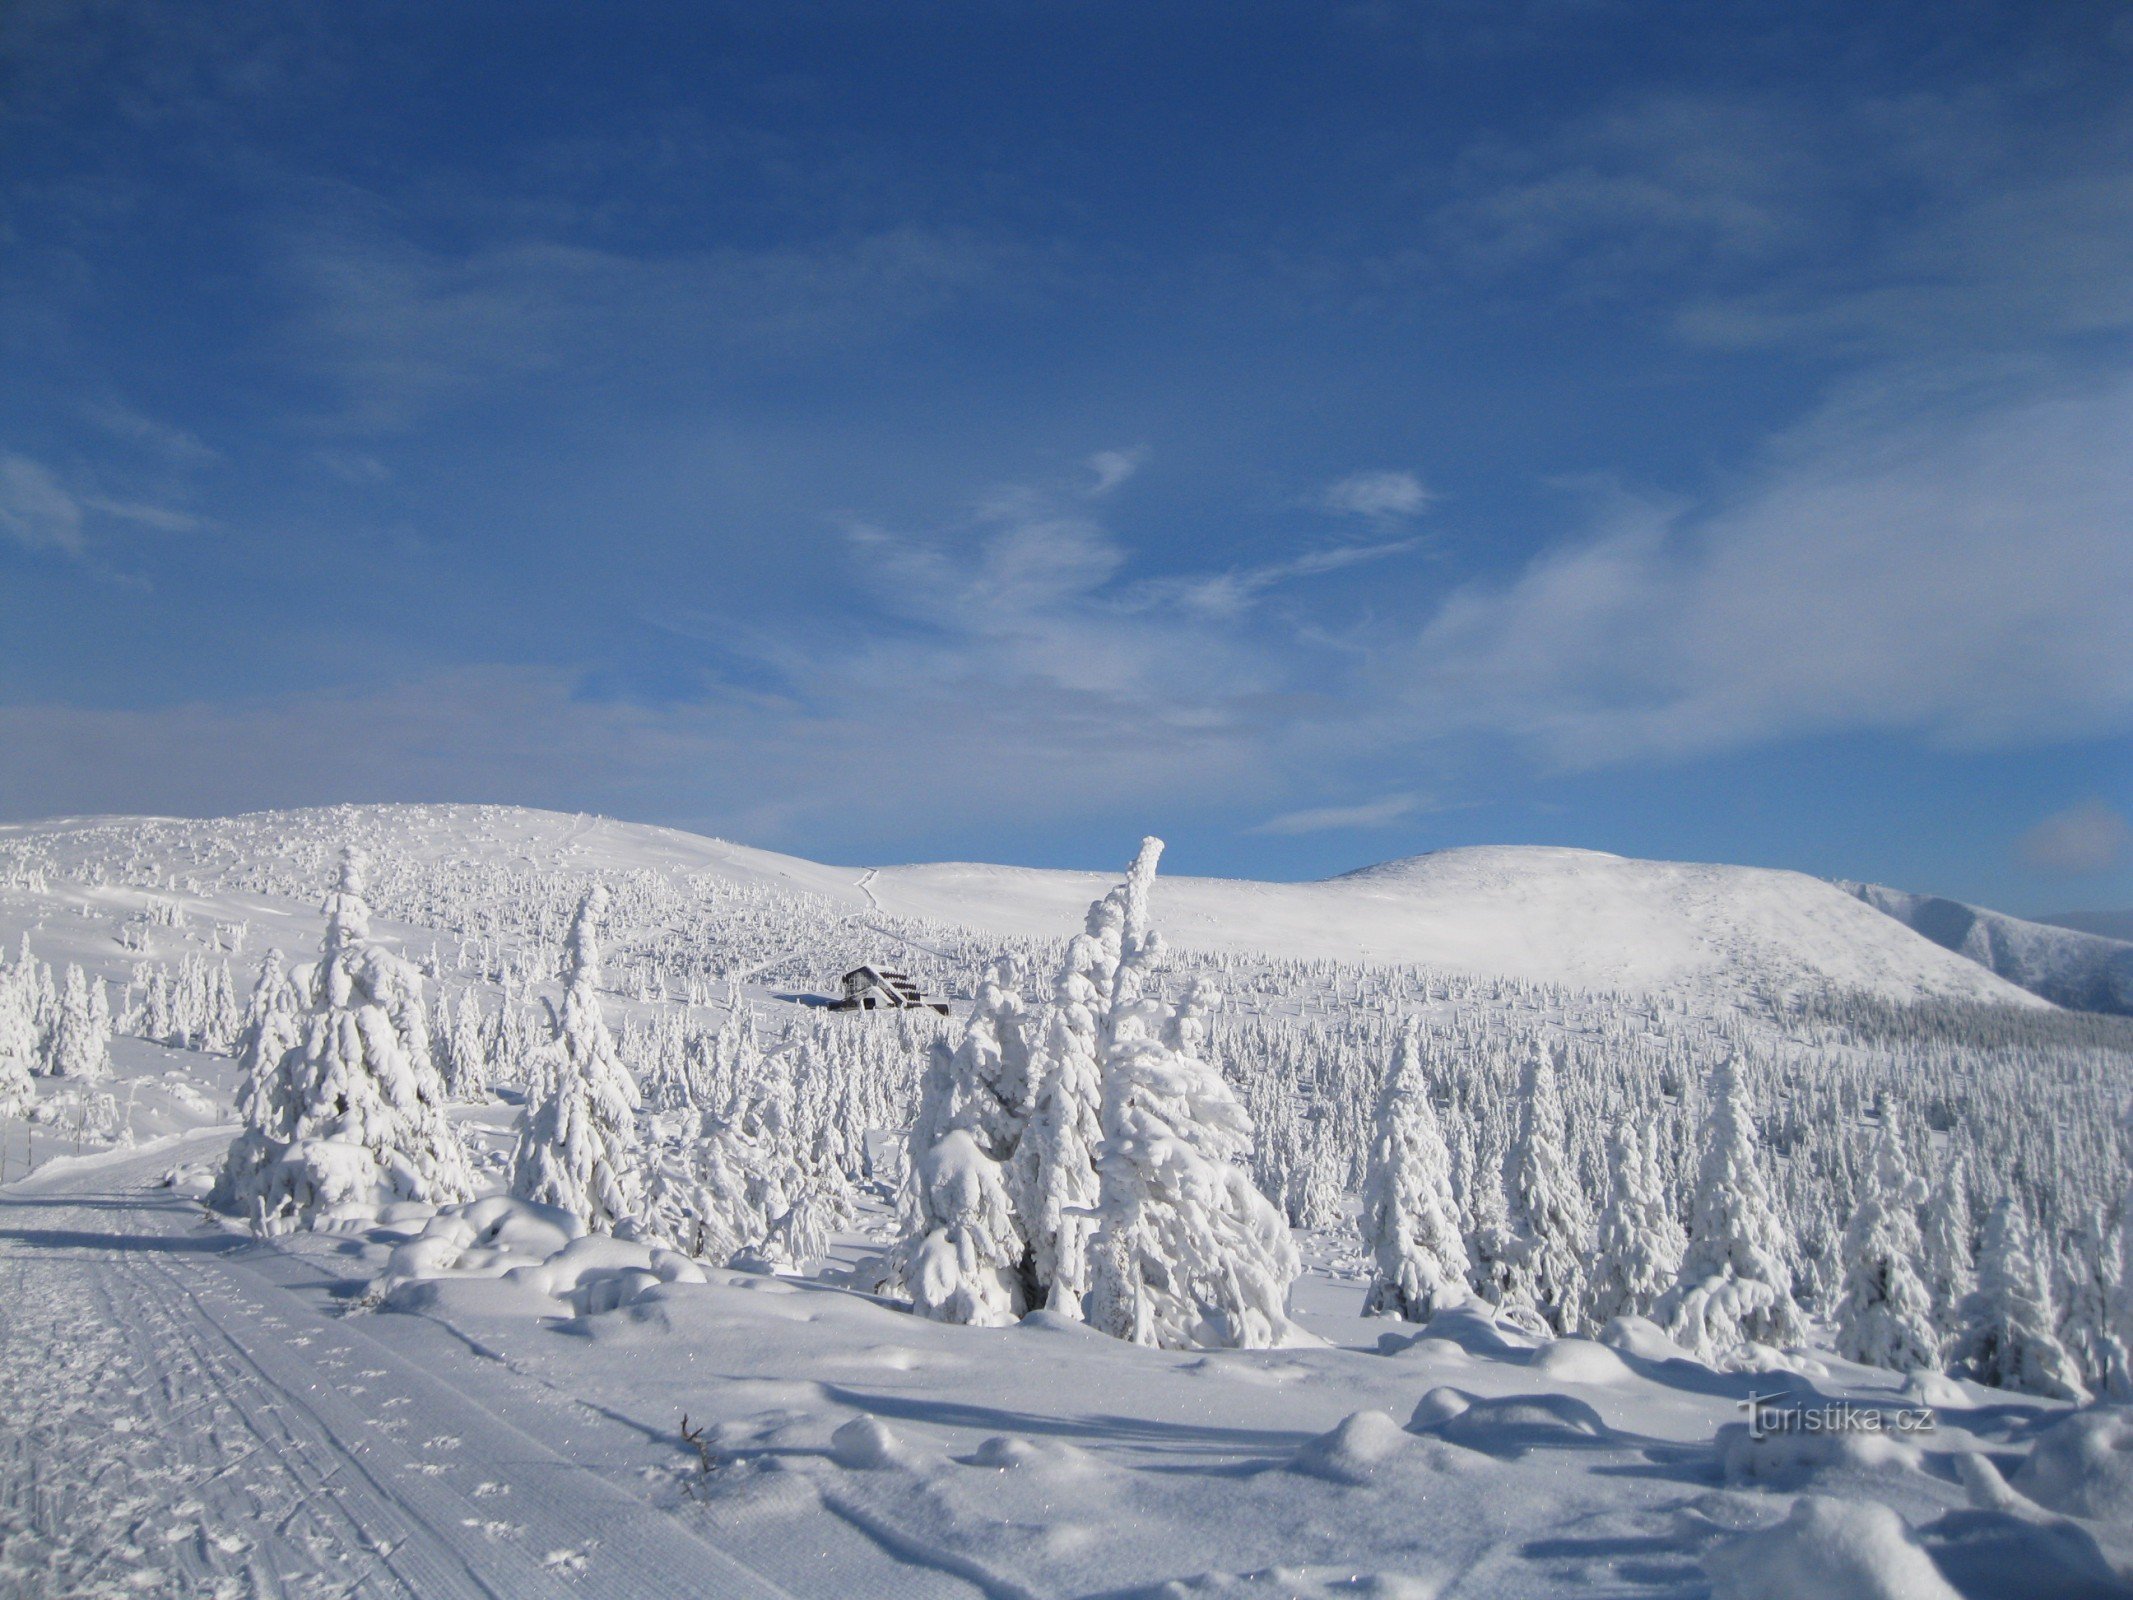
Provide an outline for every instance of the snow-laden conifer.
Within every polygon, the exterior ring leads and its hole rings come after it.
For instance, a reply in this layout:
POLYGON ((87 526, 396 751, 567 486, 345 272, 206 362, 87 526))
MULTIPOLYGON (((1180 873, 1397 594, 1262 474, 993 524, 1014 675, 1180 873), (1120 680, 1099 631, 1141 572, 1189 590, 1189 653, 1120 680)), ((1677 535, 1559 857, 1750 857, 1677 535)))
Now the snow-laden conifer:
POLYGON ((1932 1301, 1934 1326, 1944 1348, 1959 1327, 1961 1305, 1975 1287, 1975 1228, 1969 1198, 1968 1168, 1960 1153, 1952 1158, 1930 1190, 1921 1221, 1921 1271, 1932 1301))
POLYGON ((1962 1306, 1963 1326, 1952 1356, 1960 1369, 1978 1382, 2013 1391, 2079 1402, 2089 1398, 2074 1364, 2055 1333, 2056 1318, 2046 1272, 2035 1254, 2027 1217, 2013 1196, 2004 1196, 1994 1206, 1985 1223, 1980 1251, 1977 1286, 1962 1306))
POLYGON ((1424 1323, 1437 1311, 1467 1300, 1470 1263, 1458 1226, 1450 1179, 1450 1156, 1432 1102, 1423 1067, 1419 1017, 1408 1016, 1376 1109, 1376 1126, 1362 1206, 1362 1235, 1375 1267, 1364 1305, 1365 1315, 1393 1316, 1424 1323))
POLYGON ((111 1017, 102 979, 90 980, 78 964, 68 964, 50 1034, 48 1069, 52 1076, 97 1082, 110 1076, 111 1017))
POLYGON ((1524 1073, 1518 1137, 1513 1145, 1507 1173, 1509 1220, 1515 1246, 1510 1255, 1505 1304, 1530 1308, 1557 1334, 1575 1333, 1581 1327, 1586 1295, 1586 1263, 1591 1246, 1591 1213, 1569 1164, 1564 1114, 1554 1061, 1548 1046, 1538 1044, 1529 1052, 1524 1073))
POLYGON ((1849 1360, 1902 1372, 1938 1370, 1939 1343, 1932 1316, 1932 1294, 1918 1271, 1923 1249, 1916 1208, 1926 1195, 1926 1184, 1910 1171, 1892 1109, 1885 1112, 1876 1145, 1872 1180, 1843 1238, 1844 1284, 1836 1315, 1838 1351, 1849 1360))
POLYGON ((477 1103, 487 1098, 491 1089, 491 1065, 489 1055, 489 1035, 476 994, 470 989, 462 991, 453 1018, 448 1053, 451 1071, 446 1088, 455 1100, 477 1103))
POLYGON ((1646 1316, 1678 1277, 1687 1237, 1668 1203, 1657 1160, 1657 1128, 1622 1122, 1613 1131, 1609 1144, 1611 1179, 1608 1197, 1597 1224, 1588 1314, 1590 1324, 1600 1328, 1615 1317, 1629 1315, 1646 1316))
POLYGON ((910 1151, 911 1214, 900 1256, 902 1279, 916 1311, 936 1320, 988 1325, 1011 1323, 1029 1307, 1029 1247, 1014 1206, 1009 1172, 1027 1120, 1028 1055, 1015 966, 1005 960, 988 968, 961 1039, 952 1051, 937 1044, 930 1059, 920 1118, 914 1125, 910 1151))
POLYGON ((37 1058, 37 1035, 33 1012, 34 1000, 24 967, 0 964, 0 1116, 20 1115, 34 1099, 32 1074, 37 1058))
POLYGON ((608 902, 605 889, 596 885, 582 899, 565 944, 564 990, 513 1156, 512 1192, 517 1198, 570 1211, 592 1232, 611 1233, 643 1212, 643 1177, 636 1130, 637 1086, 622 1063, 603 1018, 599 1000, 598 924, 608 902))
POLYGON ((464 1147, 444 1114, 445 1095, 432 1063, 418 973, 411 964, 370 937, 361 852, 348 849, 326 906, 321 962, 304 974, 306 1001, 296 1042, 283 1051, 263 1092, 254 1095, 245 1130, 233 1144, 217 1191, 264 1232, 315 1222, 342 1208, 365 1208, 398 1198, 445 1204, 470 1198, 473 1177, 464 1147))
POLYGON ((1161 950, 1147 908, 1162 842, 1145 839, 1121 896, 1121 956, 1103 1039, 1098 1221, 1091 1247, 1091 1284, 1086 1307, 1090 1325, 1124 1340, 1167 1347, 1259 1347, 1293 1338, 1286 1297, 1301 1263, 1284 1218, 1253 1186, 1246 1168, 1252 1131, 1243 1107, 1205 1055, 1206 1011, 1217 999, 1210 983, 1197 979, 1175 1007, 1157 997, 1152 983, 1161 950))
POLYGON ((261 960, 239 1040, 236 1108, 241 1129, 228 1151, 208 1203, 219 1210, 244 1210, 246 1197, 257 1193, 267 1168, 282 1156, 293 1137, 303 1108, 296 1100, 297 1079, 282 1071, 284 1060, 300 1044, 303 1004, 299 984, 285 969, 281 950, 270 947, 261 960))
POLYGON ((1751 1109, 1739 1065, 1729 1057, 1714 1074, 1706 1123, 1704 1149, 1679 1280, 1655 1308, 1655 1316, 1677 1342, 1707 1360, 1728 1361, 1746 1344, 1794 1346, 1805 1339, 1805 1321, 1791 1293, 1781 1223, 1759 1160, 1751 1109))

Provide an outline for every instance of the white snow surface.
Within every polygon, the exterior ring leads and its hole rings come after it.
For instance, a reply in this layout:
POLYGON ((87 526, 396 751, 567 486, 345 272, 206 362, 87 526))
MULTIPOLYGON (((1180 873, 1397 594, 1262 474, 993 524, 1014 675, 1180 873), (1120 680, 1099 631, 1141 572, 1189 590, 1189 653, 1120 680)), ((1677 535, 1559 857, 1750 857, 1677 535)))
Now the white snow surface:
MULTIPOLYGON (((1593 990, 1692 990, 1720 995, 1812 988, 1852 989, 1897 999, 1933 997, 2038 1005, 2038 998, 1881 914, 1836 885, 1793 871, 1647 861, 1554 846, 1458 848, 1381 864, 1319 882, 1277 883, 1165 875, 1154 920, 1176 949, 1422 966, 1593 990)), ((1084 910, 1116 881, 1116 874, 956 863, 858 868, 827 865, 666 828, 503 806, 385 806, 249 815, 218 826, 235 842, 356 836, 378 859, 656 873, 817 899, 840 910, 874 910, 995 935, 1054 940, 1078 929, 1084 910)), ((90 818, 0 826, 0 845, 64 862, 111 847, 106 835, 154 829, 156 819, 90 818)), ((167 822, 168 843, 149 838, 181 874, 202 824, 167 822)), ((128 890, 98 890, 106 910, 127 910, 128 890)))
MULTIPOLYGON (((111 1082, 141 1147, 70 1159, 53 1125, 1 1121, 0 1311, 0 1596, 992 1596, 1686 1596, 1776 1593, 1988 1599, 2133 1594, 2127 1415, 1934 1379, 1930 1433, 1749 1440, 1741 1402, 1912 1408, 1919 1386, 1832 1358, 1724 1374, 1683 1358, 1648 1321, 1545 1344, 1462 1309, 1420 1327, 1362 1316, 1364 1270, 1308 1239, 1292 1309, 1307 1342, 1268 1351, 1177 1352, 1131 1346, 1042 1312, 1000 1329, 936 1324, 847 1286, 837 1267, 880 1245, 892 1220, 878 1208, 815 1278, 716 1269, 625 1241, 579 1238, 573 1219, 492 1196, 443 1214, 403 1204, 366 1227, 257 1241, 202 1212, 205 1179, 229 1138, 230 1061, 120 1037, 111 1082), (32 1134, 40 1170, 20 1178, 32 1134)), ((298 961, 315 955, 326 863, 351 835, 385 865, 649 873, 718 884, 827 907, 887 940, 932 938, 929 928, 1058 940, 1115 876, 964 866, 848 870, 657 829, 494 807, 393 807, 266 815, 213 824, 96 819, 0 828, 0 938, 115 981, 245 923, 244 968, 272 943, 298 961)), ((1597 990, 1665 988, 1720 1007, 1738 995, 1818 987, 2042 1004, 1832 887, 1795 874, 1637 862, 1572 850, 1449 851, 1312 885, 1161 879, 1155 920, 1178 947, 1431 965, 1597 990)), ((452 1111, 478 1151, 507 1149, 515 1108, 493 1101, 452 1111)), ((380 916, 375 931, 419 956, 431 930, 380 916)), ((767 949, 765 961, 833 962, 840 952, 767 949)))

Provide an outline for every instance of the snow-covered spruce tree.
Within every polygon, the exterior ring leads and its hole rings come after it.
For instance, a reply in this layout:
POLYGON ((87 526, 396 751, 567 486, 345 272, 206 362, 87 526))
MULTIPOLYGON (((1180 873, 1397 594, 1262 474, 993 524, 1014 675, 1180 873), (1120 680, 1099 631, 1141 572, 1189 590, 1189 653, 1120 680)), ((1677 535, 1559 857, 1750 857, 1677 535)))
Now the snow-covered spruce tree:
POLYGON ((299 1037, 276 1061, 271 1081, 253 1099, 246 1129, 233 1144, 217 1191, 264 1233, 314 1223, 340 1207, 364 1208, 397 1198, 447 1204, 470 1198, 472 1178, 466 1150, 444 1114, 445 1095, 432 1066, 418 971, 410 963, 370 938, 361 853, 351 848, 344 853, 336 887, 326 898, 321 960, 308 973, 299 1037))
POLYGON ((1509 1219, 1515 1246, 1510 1255, 1505 1305, 1530 1307, 1556 1334, 1576 1333, 1582 1325, 1591 1224, 1589 1208, 1570 1165, 1562 1104, 1553 1055, 1545 1043, 1531 1048, 1524 1070, 1519 1133, 1512 1147, 1507 1176, 1509 1219))
POLYGON ((1204 1057, 1206 1011, 1217 997, 1202 979, 1173 1007, 1150 992, 1161 946, 1149 923, 1147 905, 1162 842, 1146 839, 1127 878, 1119 965, 1103 1042, 1098 1214, 1086 1307, 1089 1324, 1120 1339, 1165 1347, 1264 1347, 1292 1338, 1286 1295, 1302 1264, 1284 1218, 1252 1185, 1246 1168, 1252 1132, 1243 1108, 1217 1070, 1204 1057))
POLYGON ((2089 1398, 2070 1357, 2058 1340, 2048 1281, 2033 1251, 2028 1220, 2014 1196, 2005 1196, 1996 1203, 1985 1224, 1978 1268, 1978 1285, 1963 1305, 1964 1326, 1953 1353, 1957 1366, 1977 1382, 2018 1392, 2081 1402, 2089 1398))
POLYGON ((1013 1200, 1030 1248, 1030 1291, 1049 1311, 1081 1317, 1081 1301, 1088 1292, 1088 1247, 1096 1203, 1096 1149, 1103 1139, 1103 1066, 1098 1058, 1111 978, 1118 973, 1118 951, 1099 931, 1079 933, 1068 946, 1048 1004, 1040 1015, 1029 1067, 1038 1090, 1013 1166, 1013 1200))
POLYGON ((1970 1205, 1968 1168, 1960 1152, 1953 1157, 1930 1192, 1921 1223, 1922 1272, 1932 1301, 1934 1325, 1943 1350, 1959 1329, 1962 1304, 1975 1287, 1974 1223, 1970 1205))
POLYGON ((1641 1131, 1626 1120, 1614 1129, 1610 1142, 1611 1183, 1608 1198, 1598 1222, 1587 1314, 1590 1325, 1600 1327, 1618 1316, 1647 1314, 1678 1277, 1687 1237, 1668 1204, 1657 1156, 1657 1128, 1648 1126, 1641 1131))
POLYGON ((294 1098, 295 1078, 282 1072, 283 1061, 301 1042, 303 1004, 298 983, 285 971, 282 951, 271 947, 262 958, 237 1049, 240 1076, 235 1100, 241 1131, 230 1147, 207 1203, 213 1208, 228 1211, 244 1209, 244 1197, 257 1192, 267 1168, 279 1159, 292 1139, 303 1108, 294 1098))
POLYGON ((456 1101, 477 1102, 487 1099, 491 1089, 491 1074, 488 1031, 475 993, 468 989, 461 992, 453 1019, 448 1051, 451 1073, 447 1083, 447 1090, 456 1101))
POLYGON ((1411 1322, 1425 1322, 1438 1310, 1465 1302, 1470 1261, 1459 1230, 1450 1179, 1450 1156, 1437 1119, 1423 1067, 1419 1016, 1408 1016, 1376 1108, 1376 1128, 1363 1195, 1362 1234, 1375 1266, 1365 1301, 1365 1315, 1395 1316, 1411 1322))
POLYGON ((48 1070, 52 1076, 97 1082, 110 1076, 111 1019, 102 981, 89 979, 79 964, 68 964, 50 1033, 48 1070))
POLYGON ((597 990, 599 980, 598 923, 607 906, 606 888, 596 885, 582 898, 564 948, 564 991, 513 1155, 512 1194, 519 1199, 569 1210, 593 1233, 610 1233, 640 1217, 644 1209, 643 1174, 636 1127, 638 1088, 622 1063, 602 1015, 597 990))
POLYGON ((1926 1185, 1910 1171, 1892 1109, 1885 1111, 1876 1144, 1873 1178, 1843 1238, 1844 1286, 1836 1311, 1837 1350, 1846 1359, 1899 1372, 1935 1371, 1939 1368, 1939 1342, 1932 1318, 1932 1296, 1917 1267, 1924 1250, 1915 1208, 1926 1197, 1926 1185))
POLYGON ((1777 1346, 1798 1345, 1806 1336, 1805 1320, 1793 1298, 1784 1260, 1782 1225, 1761 1169, 1747 1092, 1738 1063, 1729 1057, 1716 1072, 1710 1088, 1704 1148, 1680 1278, 1655 1308, 1655 1317, 1676 1341, 1706 1361, 1730 1361, 1747 1342, 1777 1346))
MULTIPOLYGON (((2106 1378, 2112 1399, 2122 1402, 2133 1399, 2133 1182, 2129 1182, 2115 1205, 2115 1218, 2118 1255, 2116 1281, 2109 1300, 2109 1334, 2116 1351, 2116 1363, 2106 1378)), ((2133 1139, 2133 1103, 2129 1103, 2121 1119, 2121 1140, 2133 1139)))
POLYGON ((912 1130, 909 1165, 911 1213, 898 1258, 901 1278, 917 1312, 935 1320, 982 1325, 1010 1324, 1029 1308, 1032 1290, 1028 1266, 1030 1250, 1014 1205, 1009 1174, 1027 1119, 1028 1052, 1023 1040, 1024 1019, 1014 963, 1002 960, 986 971, 962 1037, 952 1052, 938 1043, 930 1054, 921 1112, 912 1130))
POLYGON ((37 1037, 33 1014, 33 1000, 23 967, 0 965, 0 1116, 20 1115, 35 1098, 31 1074, 37 1058, 37 1037))

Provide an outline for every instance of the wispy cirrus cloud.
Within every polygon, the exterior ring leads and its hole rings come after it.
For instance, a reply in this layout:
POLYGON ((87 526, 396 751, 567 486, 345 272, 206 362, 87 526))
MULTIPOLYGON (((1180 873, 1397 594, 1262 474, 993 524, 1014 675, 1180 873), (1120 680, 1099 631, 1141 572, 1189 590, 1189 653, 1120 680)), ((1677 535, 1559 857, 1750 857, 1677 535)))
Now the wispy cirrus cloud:
POLYGON ((1318 503, 1329 512, 1378 520, 1403 520, 1421 515, 1435 499, 1416 473, 1406 469, 1375 469, 1349 474, 1326 486, 1318 503))
POLYGON ((1422 807, 1421 799, 1413 794, 1397 794, 1366 802, 1294 810, 1277 815, 1244 830, 1250 835, 1299 836, 1333 831, 1369 829, 1387 826, 1412 816, 1422 807))
POLYGON ((19 453, 0 453, 0 533, 27 550, 52 550, 77 559, 88 554, 90 529, 99 520, 164 532, 191 532, 206 526, 202 518, 176 507, 75 489, 45 464, 19 453))

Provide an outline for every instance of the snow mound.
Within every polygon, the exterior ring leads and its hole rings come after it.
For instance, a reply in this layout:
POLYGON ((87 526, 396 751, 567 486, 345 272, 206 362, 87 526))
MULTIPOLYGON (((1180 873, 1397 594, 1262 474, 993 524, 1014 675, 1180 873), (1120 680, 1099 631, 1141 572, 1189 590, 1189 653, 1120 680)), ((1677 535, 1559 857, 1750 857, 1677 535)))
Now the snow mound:
POLYGON ((1359 1484, 1369 1481, 1378 1467, 1406 1445, 1409 1438, 1390 1414, 1375 1409, 1353 1412, 1331 1431, 1307 1441, 1298 1451, 1292 1464, 1297 1471, 1345 1484, 1359 1484))
POLYGON ((876 1417, 859 1416, 841 1425, 832 1435, 830 1449, 832 1459, 839 1465, 851 1470, 874 1470, 894 1466, 903 1460, 906 1453, 899 1437, 876 1417))
POLYGON ((1614 1351, 1590 1339, 1567 1337, 1552 1341, 1536 1351, 1530 1369, 1537 1375, 1556 1382, 1583 1384, 1613 1384, 1629 1380, 1634 1374, 1614 1351))
POLYGON ((417 1309, 429 1302, 421 1286, 445 1279, 498 1278, 552 1299, 569 1301, 578 1317, 596 1315, 627 1305, 649 1289, 668 1283, 706 1283, 699 1264, 680 1253, 640 1242, 587 1233, 581 1221, 569 1211, 503 1196, 495 1196, 439 1210, 416 1237, 394 1247, 379 1283, 383 1304, 390 1309, 417 1309))
POLYGON ((2012 1479, 2013 1486, 2039 1505, 2069 1515, 2133 1527, 2133 1411, 2117 1407, 2075 1413, 2042 1434, 2012 1479))
POLYGON ((1780 1431, 1755 1435, 1746 1423, 1730 1423, 1718 1429, 1715 1442, 1725 1482, 1730 1486, 1760 1485, 1795 1489, 1828 1473, 1848 1471, 1881 1471, 1893 1467, 1915 1466, 1921 1457, 1918 1447, 1890 1433, 1859 1431, 1808 1432, 1780 1431))
POLYGON ((1427 1434, 1475 1451, 1504 1459, 1516 1459, 1537 1450, 1587 1447, 1612 1440, 1606 1423, 1590 1405, 1573 1397, 1550 1393, 1477 1398, 1456 1390, 1437 1389, 1424 1395, 1409 1423, 1410 1431, 1427 1434))
POLYGON ((1806 1495, 1795 1502, 1791 1515, 1777 1526, 1750 1534, 1706 1554, 1702 1563, 1713 1580, 1713 1600, 1953 1600, 1958 1596, 1894 1510, 1875 1502, 1846 1502, 1806 1495))

